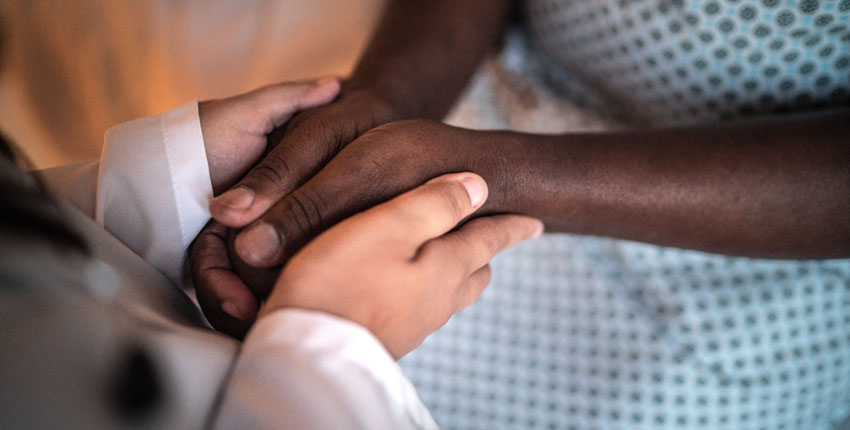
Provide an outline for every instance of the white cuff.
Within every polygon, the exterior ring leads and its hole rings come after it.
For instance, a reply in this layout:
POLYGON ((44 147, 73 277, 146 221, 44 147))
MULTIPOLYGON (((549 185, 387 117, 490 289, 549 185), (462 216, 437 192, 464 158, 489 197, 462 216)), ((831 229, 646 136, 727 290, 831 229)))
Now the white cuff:
POLYGON ((332 428, 406 429, 430 429, 438 427, 420 400, 412 384, 379 341, 365 328, 349 321, 321 312, 292 309, 276 311, 258 321, 247 338, 228 387, 217 427, 222 428, 272 427, 284 424, 291 428, 315 429, 332 428))
POLYGON ((100 162, 95 210, 95 220, 137 253, 160 270, 176 284, 181 284, 182 265, 186 249, 209 218, 208 206, 213 194, 208 165, 200 124, 197 101, 193 101, 163 114, 135 120, 110 128, 106 133, 104 147, 100 162))

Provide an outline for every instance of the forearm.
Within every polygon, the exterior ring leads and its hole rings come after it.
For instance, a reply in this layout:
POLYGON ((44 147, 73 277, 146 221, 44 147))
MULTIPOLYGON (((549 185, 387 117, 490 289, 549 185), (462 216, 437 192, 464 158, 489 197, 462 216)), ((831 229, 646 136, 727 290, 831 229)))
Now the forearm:
POLYGON ((486 157, 488 165, 506 177, 503 189, 497 195, 495 210, 518 212, 541 218, 552 231, 606 236, 719 253, 770 258, 824 258, 850 256, 850 115, 846 112, 731 124, 604 134, 543 136, 503 133, 496 140, 501 147, 486 157))
POLYGON ((493 48, 503 33, 513 0, 395 0, 390 2, 371 42, 350 79, 344 87, 344 92, 365 89, 377 91, 400 111, 399 119, 418 117, 439 119, 445 114, 488 50, 493 48))

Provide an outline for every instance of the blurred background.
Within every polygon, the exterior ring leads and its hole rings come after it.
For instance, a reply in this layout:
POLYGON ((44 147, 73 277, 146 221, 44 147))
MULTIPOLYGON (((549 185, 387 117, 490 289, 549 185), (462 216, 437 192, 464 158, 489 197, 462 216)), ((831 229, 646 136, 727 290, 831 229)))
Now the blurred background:
POLYGON ((348 73, 371 34, 385 0, 245 0, 235 1, 206 0, 3 0, 0 4, 0 32, 2 52, 0 59, 0 129, 21 146, 37 168, 98 158, 104 131, 114 124, 164 111, 196 98, 205 99, 228 96, 274 82, 348 73))

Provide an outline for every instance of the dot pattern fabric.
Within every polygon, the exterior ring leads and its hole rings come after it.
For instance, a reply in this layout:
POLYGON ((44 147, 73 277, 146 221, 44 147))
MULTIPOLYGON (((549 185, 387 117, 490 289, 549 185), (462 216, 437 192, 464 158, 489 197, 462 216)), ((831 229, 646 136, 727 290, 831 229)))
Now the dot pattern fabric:
POLYGON ((638 122, 656 124, 678 124, 710 121, 760 113, 797 111, 850 104, 850 0, 719 0, 697 1, 671 0, 649 1, 611 0, 529 0, 524 3, 528 31, 537 48, 550 63, 551 81, 572 100, 599 100, 595 108, 638 122))
POLYGON ((547 235, 498 256, 493 263, 493 281, 477 303, 459 314, 401 362, 440 425, 452 429, 775 429, 826 430, 847 418, 850 394, 850 265, 845 261, 783 262, 740 259, 611 240, 563 235, 547 235))
MULTIPOLYGON (((493 263, 493 281, 477 303, 456 317, 400 362, 441 426, 451 429, 754 429, 813 430, 850 429, 850 260, 780 261, 736 258, 601 238, 549 234, 499 255, 493 263)), ((678 1, 530 0, 525 3, 527 35, 543 66, 536 68, 554 94, 599 115, 656 124, 706 122, 761 113, 807 110, 848 104, 850 1, 678 1)), ((550 100, 524 88, 509 102, 499 87, 485 105, 508 107, 485 115, 484 126, 508 126, 548 132, 601 127, 570 109, 550 108, 550 100), (526 113, 530 105, 544 105, 552 121, 526 113)), ((516 78, 500 70, 498 80, 516 84, 516 78)))

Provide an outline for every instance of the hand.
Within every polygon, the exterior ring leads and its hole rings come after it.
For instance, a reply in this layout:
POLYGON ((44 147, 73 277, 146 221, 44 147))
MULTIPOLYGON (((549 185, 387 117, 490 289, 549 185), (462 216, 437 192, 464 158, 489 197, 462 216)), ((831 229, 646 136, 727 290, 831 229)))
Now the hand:
MULTIPOLYGON (((327 103, 336 97, 340 88, 339 82, 332 77, 310 82, 285 83, 268 86, 240 95, 224 99, 199 102, 199 116, 214 194, 218 194, 228 188, 251 167, 255 165, 267 147, 267 136, 280 127, 297 111, 327 103)), ((198 290, 199 299, 209 318, 219 325, 228 325, 227 331, 235 333, 242 333, 249 328, 238 319, 229 318, 227 312, 223 315, 213 313, 210 309, 256 314, 259 305, 251 295, 237 295, 247 288, 229 269, 230 265, 225 248, 226 227, 213 223, 203 230, 192 246, 190 254, 193 262, 202 261, 207 263, 200 267, 196 265, 193 275, 196 285, 210 284, 219 288, 213 296, 218 300, 213 307, 209 305, 211 295, 203 288, 198 290), (226 300, 231 291, 237 291, 235 300, 226 300)))
MULTIPOLYGON (((426 120, 411 120, 387 124, 369 131, 347 146, 322 169, 305 183, 279 200, 234 238, 234 255, 250 266, 262 268, 279 266, 311 239, 340 220, 413 188, 438 175, 466 170, 473 171, 469 157, 479 151, 469 151, 474 145, 473 132, 426 120)), ((212 201, 211 212, 216 220, 231 227, 240 227, 247 215, 245 211, 222 204, 226 194, 212 201)), ((264 195, 265 191, 260 186, 257 196, 264 195)), ((276 190, 268 199, 278 198, 276 190)))
MULTIPOLYGON (((262 162, 249 172, 233 189, 219 197, 211 207, 211 211, 229 220, 228 225, 238 227, 253 221, 286 194, 309 178, 343 147, 362 133, 382 123, 399 118, 402 114, 387 97, 379 95, 373 89, 346 90, 335 103, 298 113, 287 125, 284 137, 262 162)), ((257 297, 265 299, 280 269, 259 272, 261 279, 249 283, 263 286, 261 294, 255 295, 240 277, 235 275, 228 252, 227 238, 234 233, 220 224, 212 223, 203 230, 190 249, 190 269, 199 302, 208 321, 217 329, 238 338, 242 338, 256 317, 258 306, 257 297)), ((225 179, 213 182, 225 184, 235 175, 222 175, 225 179)), ((253 154, 242 161, 249 164, 257 160, 253 154)), ((246 270, 241 275, 251 279, 246 270)), ((242 150, 246 153, 258 154, 263 151, 253 152, 242 150)), ((224 161, 233 158, 223 155, 224 161)), ((213 155, 211 161, 220 158, 213 155)), ((236 254, 230 248, 230 255, 236 254)), ((239 265, 238 259, 233 263, 239 265)))
POLYGON ((397 360, 419 345, 425 337, 446 323, 453 314, 472 304, 480 295, 490 280, 489 262, 495 254, 525 239, 539 235, 543 228, 541 221, 519 215, 500 215, 478 218, 453 231, 459 222, 480 208, 487 197, 487 185, 481 177, 470 173, 443 175, 415 189, 345 220, 326 231, 307 245, 286 264, 259 318, 276 310, 293 307, 327 312, 358 323, 370 330, 397 360))
MULTIPOLYGON (((320 143, 313 146, 296 142, 296 137, 328 134, 331 142, 337 142, 346 127, 341 126, 369 112, 363 109, 352 111, 355 106, 371 106, 379 111, 389 109, 366 92, 358 92, 327 106, 301 113, 291 121, 281 144, 234 188, 213 201, 210 209, 214 218, 227 226, 237 228, 254 221, 268 210, 266 218, 285 239, 285 251, 267 263, 260 263, 261 269, 244 264, 232 245, 236 232, 217 225, 203 232, 190 251, 191 271, 198 298, 206 317, 215 328, 238 338, 242 337, 255 319, 259 300, 265 299, 278 276, 286 254, 291 255, 320 232, 346 217, 382 202, 441 174, 469 170, 465 163, 447 163, 459 149, 470 148, 466 131, 430 121, 406 121, 388 124, 374 129, 357 140, 357 145, 343 150, 340 159, 324 169, 318 186, 310 185, 300 192, 280 200, 284 190, 303 184, 316 173, 312 171, 304 178, 293 176, 294 169, 304 167, 299 162, 275 158, 291 155, 295 161, 315 154, 315 161, 327 155, 321 140, 307 140, 320 143), (332 203, 334 207, 307 206, 316 201, 311 190, 315 190, 323 203, 332 203), (319 127, 332 119, 339 121, 324 128, 319 127)), ((243 242, 243 254, 257 245, 243 242)))
POLYGON ((299 113, 290 122, 282 139, 259 164, 254 167, 238 184, 220 196, 210 208, 216 218, 233 227, 241 227, 255 220, 283 197, 316 173, 344 147, 363 133, 382 124, 399 118, 403 115, 385 98, 369 90, 355 90, 344 93, 333 103, 299 113))
MULTIPOLYGON (((311 239, 340 220, 387 200, 441 174, 463 171, 476 171, 496 186, 482 213, 511 212, 514 207, 514 177, 505 161, 506 151, 519 151, 522 147, 498 132, 479 132, 452 127, 433 121, 411 120, 388 124, 371 130, 346 147, 322 170, 298 189, 286 196, 256 222, 235 237, 231 233, 229 262, 244 282, 224 286, 196 282, 196 288, 214 303, 234 302, 235 308, 248 309, 255 300, 267 297, 284 261, 311 239)), ((219 219, 228 220, 214 201, 212 213, 219 219)), ((253 320, 254 313, 243 312, 241 318, 253 320)), ((225 325, 212 323, 221 331, 225 325)), ((220 308, 211 312, 222 315, 220 308)), ((199 265, 207 264, 199 259, 199 265)))
POLYGON ((207 101, 199 103, 199 116, 214 193, 218 194, 228 188, 251 167, 255 165, 267 148, 267 137, 272 131, 281 126, 297 111, 328 103, 337 96, 340 86, 335 78, 326 78, 317 81, 294 83, 285 83, 268 86, 240 95, 224 99, 207 101))

